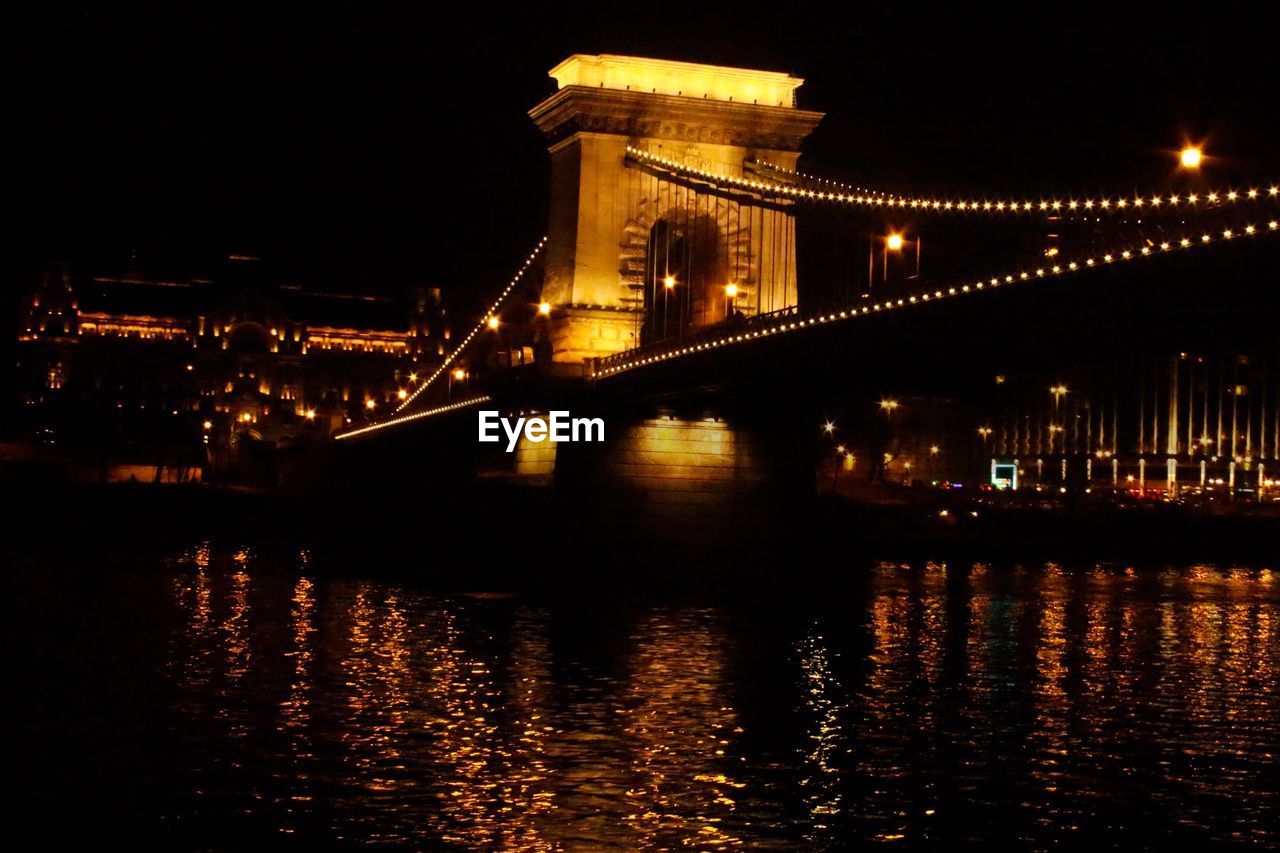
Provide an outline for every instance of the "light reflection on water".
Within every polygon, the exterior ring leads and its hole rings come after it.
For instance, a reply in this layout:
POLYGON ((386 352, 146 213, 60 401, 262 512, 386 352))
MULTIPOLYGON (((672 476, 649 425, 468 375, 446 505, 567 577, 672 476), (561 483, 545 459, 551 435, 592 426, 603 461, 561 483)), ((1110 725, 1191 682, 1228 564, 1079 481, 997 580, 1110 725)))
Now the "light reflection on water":
MULTIPOLYGON (((927 847, 1007 841, 1034 849, 1086 842, 1144 847, 1172 839, 1264 846, 1277 843, 1280 791, 1274 767, 1280 746, 1280 589, 1271 571, 1239 568, 1002 567, 980 564, 877 564, 863 582, 834 593, 707 606, 431 594, 405 582, 314 577, 306 553, 286 561, 200 545, 141 577, 124 595, 102 581, 102 596, 59 602, 62 618, 87 618, 92 607, 148 610, 66 653, 102 676, 106 696, 122 681, 132 685, 112 706, 146 725, 104 726, 94 739, 61 744, 67 751, 104 750, 93 764, 110 776, 119 749, 131 762, 99 804, 124 833, 205 846, 277 841, 400 844, 471 849, 832 848, 863 840, 927 847)), ((43 766, 31 784, 52 799, 80 790, 74 776, 43 766)), ((58 705, 42 711, 72 731, 92 708, 58 705)))

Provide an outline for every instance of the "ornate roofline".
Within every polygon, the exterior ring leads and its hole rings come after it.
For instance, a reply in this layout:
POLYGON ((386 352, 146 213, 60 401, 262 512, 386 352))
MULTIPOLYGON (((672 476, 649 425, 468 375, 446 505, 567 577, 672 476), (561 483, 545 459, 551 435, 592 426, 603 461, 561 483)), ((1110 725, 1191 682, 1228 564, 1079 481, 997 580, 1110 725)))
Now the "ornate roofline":
POLYGON ((548 139, 557 141, 578 132, 606 133, 627 136, 789 151, 796 151, 825 115, 820 112, 782 107, 580 86, 565 86, 529 111, 529 115, 548 139))

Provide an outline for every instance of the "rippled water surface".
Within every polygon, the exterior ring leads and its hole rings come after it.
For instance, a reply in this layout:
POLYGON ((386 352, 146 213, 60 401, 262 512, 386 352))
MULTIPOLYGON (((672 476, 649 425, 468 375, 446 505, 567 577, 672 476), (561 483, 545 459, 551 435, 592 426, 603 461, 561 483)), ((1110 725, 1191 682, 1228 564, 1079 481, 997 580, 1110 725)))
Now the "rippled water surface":
POLYGON ((1033 850, 1075 845, 1163 849, 1173 840, 1266 848, 1280 839, 1280 577, 1266 568, 850 563, 840 584, 794 580, 805 588, 620 598, 608 592, 437 594, 421 583, 362 564, 317 576, 304 553, 271 554, 199 544, 169 557, 75 564, 30 557, 14 569, 19 595, 11 599, 21 817, 48 841, 70 834, 205 847, 379 843, 466 849, 833 848, 865 841, 906 848, 1006 844, 1033 850))

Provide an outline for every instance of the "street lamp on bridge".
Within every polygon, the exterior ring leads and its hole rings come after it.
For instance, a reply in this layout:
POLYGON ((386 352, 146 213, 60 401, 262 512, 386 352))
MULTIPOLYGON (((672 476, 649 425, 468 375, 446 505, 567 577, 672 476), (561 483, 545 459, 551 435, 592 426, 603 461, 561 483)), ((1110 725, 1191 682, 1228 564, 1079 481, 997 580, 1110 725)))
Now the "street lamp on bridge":
MULTIPOLYGON (((882 283, 888 283, 889 253, 900 254, 906 248, 908 241, 905 235, 901 232, 891 231, 883 238, 882 265, 882 283)), ((915 247, 915 267, 914 278, 919 278, 920 274, 922 240, 918 235, 911 241, 915 247)), ((869 278, 873 275, 874 263, 874 242, 873 242, 870 263, 869 278)), ((868 285, 873 284, 869 279, 868 285)))
POLYGON ((453 388, 455 383, 461 383, 468 378, 468 373, 463 367, 459 366, 450 371, 448 375, 448 379, 446 391, 446 395, 452 397, 453 388))

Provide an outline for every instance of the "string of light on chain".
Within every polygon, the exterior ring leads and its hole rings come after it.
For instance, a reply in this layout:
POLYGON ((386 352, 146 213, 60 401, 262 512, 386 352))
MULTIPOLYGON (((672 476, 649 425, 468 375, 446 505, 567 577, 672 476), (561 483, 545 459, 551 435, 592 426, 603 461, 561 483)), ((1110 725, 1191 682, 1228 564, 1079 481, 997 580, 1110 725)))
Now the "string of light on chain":
POLYGON ((1249 225, 1149 243, 1135 250, 1129 248, 1069 261, 1064 259, 1050 266, 1023 269, 984 279, 867 305, 860 305, 807 317, 791 317, 750 330, 735 330, 698 343, 674 344, 669 349, 646 355, 634 350, 599 359, 592 373, 594 379, 604 379, 628 370, 731 345, 793 332, 838 321, 956 297, 1005 285, 1051 278, 1136 259, 1155 256, 1172 251, 1280 231, 1280 221, 1273 219, 1262 225, 1249 225))
POLYGON ((1183 212, 1214 209, 1237 202, 1280 199, 1280 185, 1258 188, 1217 190, 1195 193, 1144 196, 1086 197, 1048 200, 1007 199, 961 200, 890 195, 837 185, 835 189, 826 190, 747 177, 727 175, 695 167, 629 146, 626 153, 640 162, 684 176, 760 193, 772 194, 796 200, 926 212, 1003 213, 1111 213, 1175 208, 1183 212))
POLYGON ((446 355, 436 370, 403 400, 392 414, 398 414, 408 406, 440 376, 444 373, 459 356, 471 341, 488 325, 490 318, 495 317, 504 301, 514 289, 542 251, 549 237, 543 236, 503 290, 490 307, 482 319, 450 353, 446 355))
POLYGON ((832 180, 786 168, 765 160, 754 160, 754 165, 774 173, 784 175, 788 181, 796 181, 807 182, 827 187, 837 188, 847 193, 888 198, 898 198, 895 194, 832 180))
POLYGON ((446 405, 389 419, 365 426, 338 433, 334 437, 338 440, 347 439, 403 424, 443 414, 487 402, 492 399, 490 395, 482 395, 446 405))

